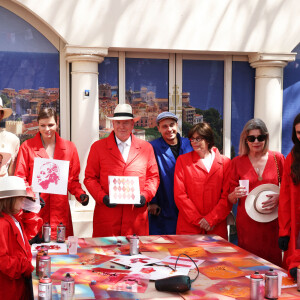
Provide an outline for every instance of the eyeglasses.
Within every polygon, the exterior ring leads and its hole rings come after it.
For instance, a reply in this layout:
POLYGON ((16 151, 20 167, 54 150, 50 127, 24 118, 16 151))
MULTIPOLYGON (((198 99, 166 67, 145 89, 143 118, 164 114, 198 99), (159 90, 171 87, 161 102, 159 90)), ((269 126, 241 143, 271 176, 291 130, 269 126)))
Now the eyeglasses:
POLYGON ((252 135, 248 135, 250 136, 247 136, 247 141, 252 143, 255 142, 256 139, 258 142, 262 142, 266 140, 267 135, 260 135, 256 136, 252 135))
POLYGON ((191 143, 192 142, 200 142, 204 140, 205 139, 198 137, 200 138, 191 138, 189 139, 191 143))

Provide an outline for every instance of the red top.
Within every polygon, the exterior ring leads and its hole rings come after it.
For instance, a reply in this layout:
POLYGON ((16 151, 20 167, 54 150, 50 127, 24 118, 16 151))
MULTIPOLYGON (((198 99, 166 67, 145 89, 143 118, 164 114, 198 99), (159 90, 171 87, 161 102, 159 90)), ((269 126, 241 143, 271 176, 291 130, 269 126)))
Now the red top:
MULTIPOLYGON (((238 238, 238 245, 242 248, 279 266, 282 264, 282 256, 280 248, 278 246, 278 219, 265 223, 258 222, 249 217, 245 209, 245 203, 246 197, 239 199, 238 205, 236 222, 238 238)), ((273 153, 275 153, 281 178, 282 177, 284 162, 284 156, 277 152, 268 151, 268 159, 263 172, 261 181, 258 180, 258 176, 249 159, 248 155, 239 156, 234 158, 231 162, 230 185, 230 193, 239 185, 239 180, 249 180, 249 192, 261 184, 279 184, 278 179, 277 169, 273 153)))

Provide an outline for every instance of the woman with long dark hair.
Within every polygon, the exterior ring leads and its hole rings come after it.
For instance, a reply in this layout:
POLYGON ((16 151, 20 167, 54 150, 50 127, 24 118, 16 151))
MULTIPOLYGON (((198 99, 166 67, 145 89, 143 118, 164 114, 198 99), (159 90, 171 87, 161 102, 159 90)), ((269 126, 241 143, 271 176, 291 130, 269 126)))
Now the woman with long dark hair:
POLYGON ((294 145, 291 151, 288 155, 286 159, 280 193, 279 210, 279 247, 285 252, 284 259, 284 267, 288 269, 291 275, 295 278, 297 277, 297 266, 300 265, 300 190, 300 113, 294 119, 292 134, 292 140, 294 145))

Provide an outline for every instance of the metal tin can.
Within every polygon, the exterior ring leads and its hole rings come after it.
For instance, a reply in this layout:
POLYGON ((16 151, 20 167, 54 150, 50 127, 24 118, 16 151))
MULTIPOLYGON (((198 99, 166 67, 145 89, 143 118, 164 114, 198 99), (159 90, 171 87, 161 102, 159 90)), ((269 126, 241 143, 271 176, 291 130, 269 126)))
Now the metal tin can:
POLYGON ((74 280, 68 272, 61 282, 61 299, 64 300, 71 300, 75 299, 75 282, 74 280))
POLYGON ((300 293, 300 264, 297 268, 297 289, 300 293))
POLYGON ((39 276, 39 263, 40 257, 44 255, 44 254, 48 255, 48 248, 42 245, 38 251, 36 257, 36 275, 39 276))
POLYGON ((269 269, 269 270, 265 275, 265 298, 274 300, 277 299, 278 299, 278 275, 273 269, 269 269))
POLYGON ((42 232, 43 234, 43 240, 45 243, 49 243, 51 240, 51 227, 49 223, 47 223, 43 224, 42 232))
POLYGON ((258 271, 254 271, 256 272, 250 276, 250 299, 253 300, 263 300, 264 298, 264 282, 263 277, 258 271))
POLYGON ((47 254, 43 254, 40 258, 39 263, 39 278, 41 278, 46 275, 47 276, 50 278, 51 276, 51 259, 47 254))
POLYGON ((131 235, 129 239, 130 245, 130 255, 135 255, 139 254, 139 237, 134 234, 132 237, 131 235))
POLYGON ((52 298, 52 281, 48 276, 44 276, 39 280, 38 291, 38 300, 51 300, 52 298))
POLYGON ((64 243, 65 241, 65 232, 66 230, 64 225, 62 224, 64 223, 60 223, 57 227, 57 242, 60 243, 64 243))

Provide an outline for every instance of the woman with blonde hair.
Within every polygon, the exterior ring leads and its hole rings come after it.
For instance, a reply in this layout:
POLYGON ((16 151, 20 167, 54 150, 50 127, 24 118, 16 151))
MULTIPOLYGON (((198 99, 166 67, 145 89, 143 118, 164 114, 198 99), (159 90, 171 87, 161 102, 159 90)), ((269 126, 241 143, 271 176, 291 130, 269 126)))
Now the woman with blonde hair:
MULTIPOLYGON (((273 184, 278 186, 283 173, 284 159, 284 155, 269 150, 269 133, 265 124, 262 120, 256 118, 248 121, 244 127, 240 137, 239 152, 239 156, 234 158, 231 162, 230 183, 230 193, 228 198, 229 202, 234 204, 238 202, 237 215, 236 222, 238 238, 238 245, 242 248, 275 264, 280 266, 282 262, 282 255, 277 243, 278 237, 278 218, 268 222, 257 221, 247 213, 245 205, 247 196, 246 189, 239 185, 239 180, 249 180, 249 192, 264 184, 273 184)), ((278 208, 279 193, 266 194, 267 200, 262 202, 261 211, 272 212, 278 208)), ((266 216, 261 213, 263 219, 266 216)))

